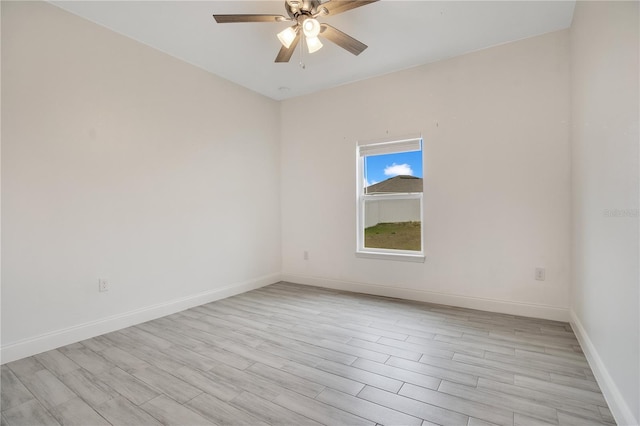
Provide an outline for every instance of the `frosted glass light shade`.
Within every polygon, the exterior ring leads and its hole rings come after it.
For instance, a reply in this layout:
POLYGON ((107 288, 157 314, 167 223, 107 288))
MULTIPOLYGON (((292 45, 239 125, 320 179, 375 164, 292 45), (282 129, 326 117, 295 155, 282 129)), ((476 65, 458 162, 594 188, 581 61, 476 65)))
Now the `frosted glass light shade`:
POLYGON ((293 27, 289 27, 277 34, 277 36, 280 41, 284 47, 288 49, 291 45, 295 38, 297 34, 293 27))
POLYGON ((318 21, 313 18, 309 18, 303 21, 303 29, 304 33, 307 38, 317 38, 317 37, 320 32, 320 25, 318 21))
POLYGON ((318 37, 307 37, 306 40, 309 53, 313 53, 317 51, 323 47, 323 45, 320 41, 318 37))

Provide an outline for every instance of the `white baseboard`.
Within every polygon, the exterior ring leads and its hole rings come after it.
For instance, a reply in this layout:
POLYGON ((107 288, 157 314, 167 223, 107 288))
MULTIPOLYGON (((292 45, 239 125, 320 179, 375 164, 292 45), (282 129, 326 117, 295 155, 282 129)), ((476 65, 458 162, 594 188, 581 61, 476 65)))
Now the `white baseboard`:
POLYGON ((567 322, 569 318, 568 308, 552 306, 500 300, 465 296, 413 289, 394 287, 358 282, 354 282, 302 275, 285 273, 281 277, 283 281, 301 284, 347 291, 432 303, 480 310, 485 311, 523 316, 567 322))
POLYGON ((110 332, 155 319, 197 306, 208 303, 265 286, 280 281, 280 274, 273 274, 242 282, 233 284, 212 290, 127 312, 44 334, 5 345, 0 348, 0 359, 3 364, 26 357, 110 332))
POLYGON ((619 390, 604 363, 599 355, 597 350, 575 312, 570 309, 570 323, 574 331, 597 381, 617 424, 621 426, 634 426, 640 424, 640 419, 635 419, 634 415, 622 396, 619 390))

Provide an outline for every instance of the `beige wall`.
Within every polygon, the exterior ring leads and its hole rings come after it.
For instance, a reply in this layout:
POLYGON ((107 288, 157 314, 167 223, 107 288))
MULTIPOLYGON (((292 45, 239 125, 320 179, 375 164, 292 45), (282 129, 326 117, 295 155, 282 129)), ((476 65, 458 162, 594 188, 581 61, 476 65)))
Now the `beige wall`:
POLYGON ((569 261, 569 76, 568 31, 559 31, 282 102, 282 173, 283 275, 292 281, 552 318, 568 319, 570 270, 569 261), (424 136, 424 217, 426 262, 422 264, 356 258, 355 141, 419 133, 424 136), (302 132, 295 124, 300 111, 319 120, 310 132, 302 132), (534 280, 535 266, 546 267, 547 279, 543 282, 534 280), (302 258, 305 250, 309 252, 309 261, 302 258))
POLYGON ((638 65, 639 41, 638 2, 585 2, 577 3, 571 30, 572 103, 572 188, 573 262, 572 321, 598 379, 619 424, 640 424, 640 286, 638 248, 639 169, 638 165, 639 69, 638 65))
POLYGON ((42 2, 2 2, 2 301, 2 333, 3 363, 11 358, 138 321, 213 298, 277 280, 280 269, 279 188, 279 110, 278 103, 42 2), (108 278, 111 288, 108 293, 97 293, 97 278, 108 278))

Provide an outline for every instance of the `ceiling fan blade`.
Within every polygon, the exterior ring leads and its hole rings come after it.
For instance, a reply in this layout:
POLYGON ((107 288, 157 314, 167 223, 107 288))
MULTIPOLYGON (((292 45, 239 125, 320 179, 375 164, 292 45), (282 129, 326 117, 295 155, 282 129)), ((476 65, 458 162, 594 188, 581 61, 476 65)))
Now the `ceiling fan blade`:
POLYGON ((379 1, 377 0, 329 0, 319 6, 319 9, 324 8, 327 10, 329 16, 334 15, 345 12, 349 10, 363 6, 372 3, 379 1))
POLYGON ((285 17, 281 15, 269 15, 259 14, 255 15, 251 14, 228 14, 226 15, 213 15, 213 16, 217 23, 234 23, 257 22, 279 22, 288 21, 291 19, 285 17))
POLYGON ((294 52, 301 37, 300 32, 298 33, 292 42, 289 48, 282 46, 275 60, 276 63, 285 63, 289 61, 294 52))
POLYGON ((330 25, 322 23, 321 28, 320 35, 334 43, 353 54, 357 56, 365 50, 368 46, 363 43, 330 25))

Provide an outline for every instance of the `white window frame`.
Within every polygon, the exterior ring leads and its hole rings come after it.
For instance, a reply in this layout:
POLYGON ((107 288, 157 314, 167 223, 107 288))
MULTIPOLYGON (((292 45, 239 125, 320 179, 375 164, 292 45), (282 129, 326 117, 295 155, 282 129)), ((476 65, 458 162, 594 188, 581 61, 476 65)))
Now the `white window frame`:
MULTIPOLYGON (((424 224, 423 193, 366 194, 364 190, 365 178, 364 174, 365 166, 364 160, 366 156, 390 153, 414 151, 413 147, 417 144, 423 149, 422 135, 411 135, 406 137, 371 141, 358 141, 356 147, 356 169, 357 173, 356 186, 357 219, 356 246, 356 256, 362 258, 425 262, 424 247, 424 224), (369 201, 388 200, 407 200, 417 198, 420 202, 421 232, 421 251, 386 249, 364 247, 365 202, 369 201)), ((424 150, 422 160, 424 170, 424 150)))

